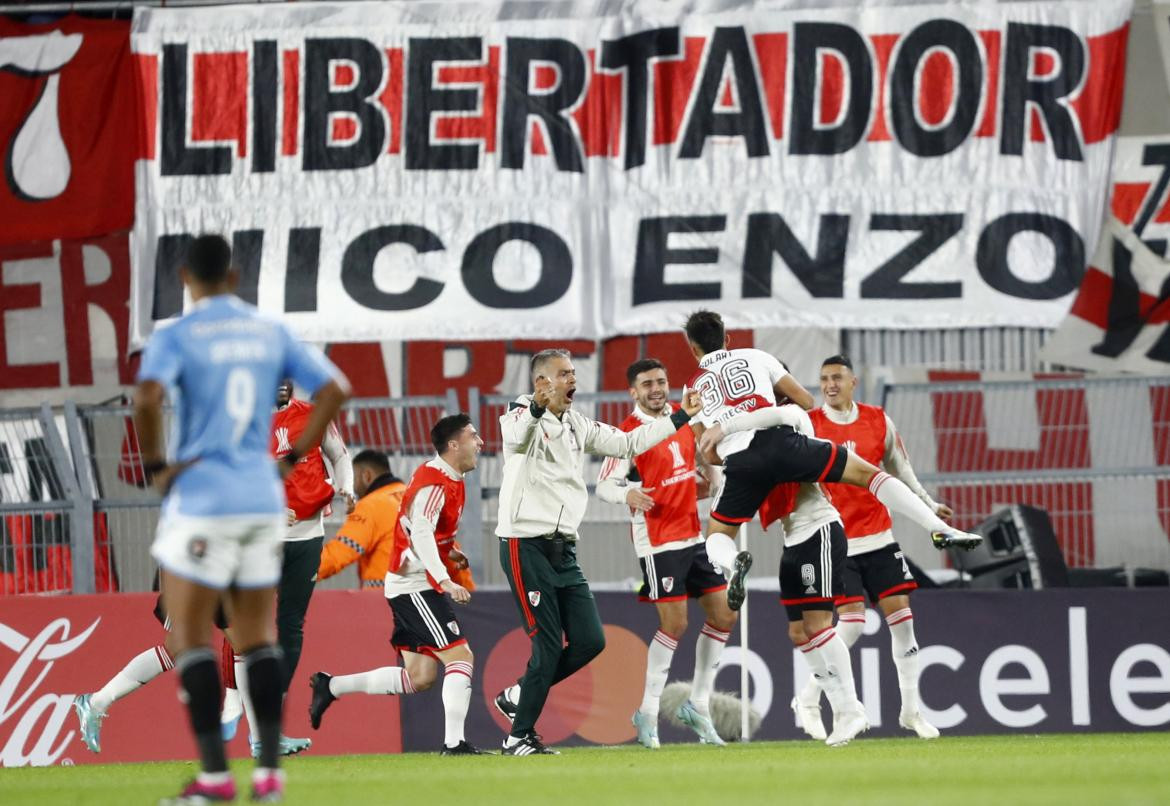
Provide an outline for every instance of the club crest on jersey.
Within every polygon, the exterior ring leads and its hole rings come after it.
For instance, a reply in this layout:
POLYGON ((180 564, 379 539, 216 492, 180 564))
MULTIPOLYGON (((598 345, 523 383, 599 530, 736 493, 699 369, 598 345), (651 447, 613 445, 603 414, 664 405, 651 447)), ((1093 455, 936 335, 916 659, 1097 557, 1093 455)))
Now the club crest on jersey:
POLYGON ((528 599, 532 606, 535 607, 539 606, 541 595, 541 591, 528 591, 527 594, 528 599))
POLYGON ((853 440, 846 440, 842 445, 851 453, 856 453, 856 442, 853 440))
POLYGON ((672 590, 674 581, 673 576, 667 577, 662 577, 662 587, 664 591, 668 593, 672 590))
POLYGON ((458 623, 453 620, 446 623, 446 624, 450 632, 455 635, 460 635, 460 629, 458 623))
POLYGON ((285 454, 291 452, 292 448, 289 438, 289 431, 287 427, 279 427, 275 429, 274 435, 277 441, 277 454, 285 454))

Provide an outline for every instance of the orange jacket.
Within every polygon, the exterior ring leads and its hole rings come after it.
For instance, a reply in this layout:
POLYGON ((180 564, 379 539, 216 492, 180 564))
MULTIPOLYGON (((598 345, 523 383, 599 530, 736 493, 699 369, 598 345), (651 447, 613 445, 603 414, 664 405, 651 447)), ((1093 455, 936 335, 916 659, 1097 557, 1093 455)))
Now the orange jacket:
POLYGON ((324 579, 337 573, 357 560, 361 587, 383 588, 394 540, 395 527, 406 485, 391 474, 385 474, 375 480, 335 536, 323 546, 317 578, 324 579))

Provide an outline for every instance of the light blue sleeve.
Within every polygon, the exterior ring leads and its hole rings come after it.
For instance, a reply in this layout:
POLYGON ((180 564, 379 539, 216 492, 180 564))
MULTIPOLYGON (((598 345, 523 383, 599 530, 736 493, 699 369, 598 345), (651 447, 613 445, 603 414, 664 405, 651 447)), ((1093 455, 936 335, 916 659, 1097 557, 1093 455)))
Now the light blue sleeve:
POLYGON ((145 348, 137 376, 137 382, 155 381, 168 388, 176 383, 182 366, 182 356, 174 341, 172 331, 175 325, 161 330, 156 330, 149 340, 145 348))
POLYGON ((330 380, 336 380, 344 389, 347 385, 339 369, 317 348, 304 344, 294 337, 282 324, 280 330, 285 343, 285 362, 281 377, 291 377, 296 385, 308 392, 312 397, 330 380))

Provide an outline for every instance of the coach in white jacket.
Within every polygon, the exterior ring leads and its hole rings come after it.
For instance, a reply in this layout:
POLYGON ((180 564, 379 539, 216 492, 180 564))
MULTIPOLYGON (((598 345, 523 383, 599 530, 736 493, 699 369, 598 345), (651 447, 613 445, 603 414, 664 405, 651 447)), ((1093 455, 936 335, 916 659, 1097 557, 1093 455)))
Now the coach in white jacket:
POLYGON ((504 746, 506 756, 556 752, 545 747, 534 730, 551 686, 575 673, 603 650, 605 642, 601 621, 589 586, 577 563, 575 545, 588 498, 584 469, 585 453, 623 458, 634 457, 664 440, 689 421, 700 408, 697 392, 689 392, 680 410, 627 433, 570 410, 576 386, 574 365, 567 350, 544 350, 533 357, 530 367, 535 394, 521 396, 500 419, 505 460, 496 533, 499 538, 501 563, 520 608, 523 625, 532 642, 532 653, 523 679, 496 697, 496 706, 513 724, 504 746))

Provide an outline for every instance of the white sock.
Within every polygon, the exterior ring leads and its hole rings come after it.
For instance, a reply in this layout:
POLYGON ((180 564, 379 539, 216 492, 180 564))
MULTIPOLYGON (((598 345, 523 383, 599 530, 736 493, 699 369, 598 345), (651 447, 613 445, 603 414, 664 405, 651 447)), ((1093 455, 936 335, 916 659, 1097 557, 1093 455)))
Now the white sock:
POLYGON ((705 623, 696 642, 696 656, 694 677, 690 699, 692 704, 701 715, 709 717, 709 702, 720 659, 730 634, 705 623))
POLYGON ((445 716, 445 746, 453 747, 464 741, 464 725, 469 706, 471 695, 473 666, 471 662, 453 661, 446 664, 442 692, 445 716))
MULTIPOLYGON (((865 612, 849 612, 839 615, 836 627, 837 636, 845 643, 847 648, 851 648, 862 634, 865 622, 865 612)), ((814 674, 810 674, 805 686, 797 696, 798 704, 806 706, 813 706, 818 705, 822 689, 814 674)))
POLYGON ((91 696, 91 705, 94 711, 104 714, 113 703, 149 682, 163 672, 173 668, 174 662, 164 647, 160 645, 145 651, 136 656, 130 661, 98 691, 91 696))
POLYGON ((254 742, 257 723, 248 686, 246 664, 241 654, 233 654, 233 663, 237 686, 245 717, 248 723, 249 737, 250 742, 254 742))
POLYGON ((951 528, 943 521, 901 481, 884 472, 879 472, 871 479, 869 490, 881 503, 891 510, 904 514, 929 531, 947 530, 951 528))
POLYGON ((919 712, 919 694, 918 689, 919 669, 918 648, 914 633, 912 610, 907 607, 888 615, 886 620, 890 630, 892 657, 897 670, 902 702, 901 711, 904 715, 919 712))
POLYGON ((329 686, 330 692, 336 697, 354 693, 385 695, 411 694, 415 691, 405 667, 382 667, 368 672, 331 677, 329 686))
POLYGON ((242 711, 242 700, 239 690, 228 686, 225 690, 224 700, 221 710, 221 723, 225 723, 230 722, 238 717, 242 711))
POLYGON ((738 549, 733 539, 727 535, 713 530, 707 537, 705 546, 708 558, 711 563, 723 571, 729 577, 733 570, 735 558, 738 553, 738 549))
POLYGON ((643 699, 639 709, 643 714, 656 720, 659 713, 660 699, 667 680, 674 653, 677 647, 677 640, 660 629, 655 634, 649 646, 643 699))
POLYGON ((861 703, 857 698, 848 649, 833 628, 826 628, 812 637, 809 641, 800 647, 810 668, 825 692, 835 715, 862 709, 861 703))

